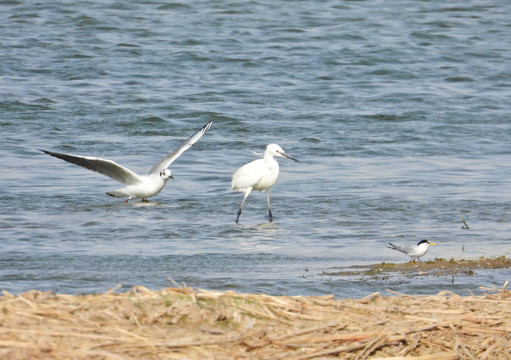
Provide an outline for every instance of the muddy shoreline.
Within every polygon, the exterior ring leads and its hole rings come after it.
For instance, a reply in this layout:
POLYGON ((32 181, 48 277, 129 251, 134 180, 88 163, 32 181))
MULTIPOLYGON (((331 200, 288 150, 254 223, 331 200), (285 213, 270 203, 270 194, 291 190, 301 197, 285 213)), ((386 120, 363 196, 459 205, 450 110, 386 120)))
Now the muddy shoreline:
POLYGON ((321 275, 336 276, 372 275, 385 274, 429 275, 452 275, 457 274, 474 275, 478 269, 494 269, 511 268, 511 259, 503 256, 492 258, 482 258, 471 260, 465 260, 445 259, 437 258, 431 261, 422 262, 394 263, 384 263, 365 265, 358 265, 346 267, 337 267, 323 272, 321 275))

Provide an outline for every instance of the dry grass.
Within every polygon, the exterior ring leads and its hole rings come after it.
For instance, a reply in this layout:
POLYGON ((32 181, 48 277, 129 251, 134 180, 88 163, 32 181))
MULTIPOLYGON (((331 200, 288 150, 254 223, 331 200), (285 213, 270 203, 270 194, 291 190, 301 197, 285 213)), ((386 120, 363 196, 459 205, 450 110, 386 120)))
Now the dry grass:
POLYGON ((462 297, 445 291, 433 296, 411 296, 399 294, 384 297, 376 293, 361 299, 336 300, 331 296, 275 296, 196 290, 189 288, 171 288, 154 291, 138 286, 126 293, 108 292, 104 294, 73 296, 33 290, 16 296, 4 292, 0 299, 0 358, 5 359, 220 359, 410 359, 433 360, 464 359, 508 359, 511 352, 511 293, 505 284, 502 289, 487 289, 486 295, 462 297))

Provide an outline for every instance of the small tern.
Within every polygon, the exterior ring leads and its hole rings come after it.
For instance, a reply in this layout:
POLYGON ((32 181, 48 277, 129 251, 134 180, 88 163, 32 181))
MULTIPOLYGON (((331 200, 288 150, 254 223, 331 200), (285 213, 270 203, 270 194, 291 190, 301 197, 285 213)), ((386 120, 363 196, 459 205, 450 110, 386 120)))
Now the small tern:
POLYGON ((115 197, 127 197, 126 203, 133 198, 137 198, 145 200, 159 193, 165 186, 168 180, 173 178, 171 170, 167 168, 184 152, 197 142, 211 127, 212 120, 193 135, 186 140, 174 151, 161 158, 152 168, 147 175, 139 175, 125 167, 122 166, 111 160, 85 156, 81 156, 58 153, 40 149, 44 153, 109 177, 127 186, 117 190, 106 192, 106 194, 115 197))
POLYGON ((241 167, 234 173, 232 178, 231 187, 234 191, 243 192, 244 196, 237 214, 236 223, 238 223, 245 201, 252 190, 262 191, 266 189, 267 197, 267 204, 270 224, 273 220, 270 204, 270 189, 277 181, 279 174, 279 164, 273 157, 284 157, 299 162, 298 160, 288 154, 277 144, 269 144, 266 148, 263 158, 255 160, 246 164, 241 167))
POLYGON ((430 242, 427 240, 421 240, 416 245, 402 246, 395 245, 389 242, 389 244, 387 247, 404 253, 411 257, 411 262, 415 262, 416 257, 418 261, 420 256, 424 256, 427 252, 430 245, 437 245, 436 243, 430 242))

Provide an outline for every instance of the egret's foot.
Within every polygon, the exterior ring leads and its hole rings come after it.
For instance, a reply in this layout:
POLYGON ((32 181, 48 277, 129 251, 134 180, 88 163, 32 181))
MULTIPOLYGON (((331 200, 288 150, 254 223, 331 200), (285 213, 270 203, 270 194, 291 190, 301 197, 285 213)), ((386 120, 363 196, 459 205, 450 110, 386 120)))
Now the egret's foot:
POLYGON ((240 209, 237 214, 237 217, 235 223, 238 224, 239 223, 239 219, 241 214, 241 209, 240 209))

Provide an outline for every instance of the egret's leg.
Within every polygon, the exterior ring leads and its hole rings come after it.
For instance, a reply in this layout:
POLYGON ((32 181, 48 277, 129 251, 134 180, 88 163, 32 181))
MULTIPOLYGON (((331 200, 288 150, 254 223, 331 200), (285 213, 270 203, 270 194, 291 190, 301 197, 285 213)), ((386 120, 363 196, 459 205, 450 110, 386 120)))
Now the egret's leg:
POLYGON ((252 190, 252 188, 247 188, 244 195, 243 199, 237 214, 236 223, 238 223, 240 215, 241 215, 242 209, 246 200, 248 196, 252 190))
POLYGON ((266 188, 267 196, 267 204, 269 216, 269 222, 271 223, 273 220, 271 209, 270 202, 270 188, 268 188, 267 190, 266 188))

